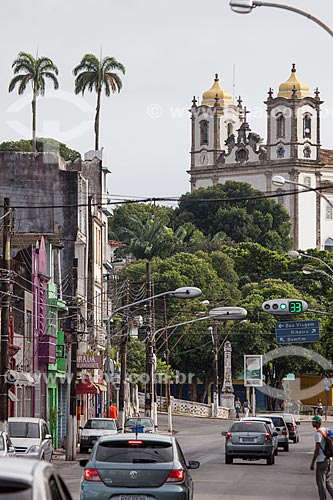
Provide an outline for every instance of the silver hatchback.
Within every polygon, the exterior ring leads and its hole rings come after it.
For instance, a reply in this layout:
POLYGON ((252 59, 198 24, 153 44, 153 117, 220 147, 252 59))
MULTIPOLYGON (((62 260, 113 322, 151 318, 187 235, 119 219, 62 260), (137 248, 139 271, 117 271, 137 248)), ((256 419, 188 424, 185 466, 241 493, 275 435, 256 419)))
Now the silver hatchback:
POLYGON ((272 465, 275 461, 274 446, 273 437, 278 434, 275 432, 271 433, 266 423, 258 421, 239 421, 233 423, 227 432, 221 432, 226 437, 225 446, 225 464, 231 464, 235 458, 248 459, 266 459, 267 465, 272 465))

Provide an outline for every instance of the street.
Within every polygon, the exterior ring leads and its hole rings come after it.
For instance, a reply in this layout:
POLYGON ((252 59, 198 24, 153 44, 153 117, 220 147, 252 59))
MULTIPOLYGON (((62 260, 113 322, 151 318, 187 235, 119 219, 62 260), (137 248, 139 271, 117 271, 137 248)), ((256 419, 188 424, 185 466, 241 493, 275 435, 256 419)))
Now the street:
MULTIPOLYGON (((195 493, 194 500, 218 500, 222 499, 235 500, 254 500, 260 498, 274 500, 291 500, 300 499, 305 500, 317 498, 317 491, 315 481, 315 473, 310 471, 309 467, 314 446, 313 441, 314 432, 310 422, 302 422, 300 428, 300 443, 296 444, 290 443, 290 452, 285 452, 280 449, 274 466, 267 466, 265 460, 255 461, 247 461, 237 460, 231 465, 225 465, 224 458, 224 439, 221 435, 222 431, 228 429, 230 422, 225 420, 218 420, 199 418, 174 417, 173 423, 177 438, 181 445, 187 459, 199 460, 201 464, 200 468, 192 472, 195 493)), ((57 459, 53 462, 59 471, 71 492, 74 500, 79 500, 79 486, 82 469, 77 463, 70 463, 57 459)), ((159 414, 159 429, 163 432, 166 428, 166 417, 159 414)))

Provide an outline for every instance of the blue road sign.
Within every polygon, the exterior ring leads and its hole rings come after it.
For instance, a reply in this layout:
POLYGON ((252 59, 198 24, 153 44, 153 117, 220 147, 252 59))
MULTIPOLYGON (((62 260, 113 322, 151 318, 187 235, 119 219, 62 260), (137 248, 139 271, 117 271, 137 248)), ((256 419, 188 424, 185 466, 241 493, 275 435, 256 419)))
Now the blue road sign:
POLYGON ((299 343, 304 343, 315 342, 319 340, 319 320, 310 320, 308 321, 301 321, 283 322, 281 321, 276 323, 275 326, 276 339, 278 344, 299 343))

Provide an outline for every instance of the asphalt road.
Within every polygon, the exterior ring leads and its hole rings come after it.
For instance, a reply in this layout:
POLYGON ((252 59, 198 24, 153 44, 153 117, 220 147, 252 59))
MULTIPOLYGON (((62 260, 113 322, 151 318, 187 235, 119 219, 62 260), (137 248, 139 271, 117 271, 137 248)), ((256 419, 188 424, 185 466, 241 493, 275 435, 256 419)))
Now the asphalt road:
MULTIPOLYGON (((174 429, 187 459, 199 460, 201 464, 200 469, 192 471, 195 492, 194 499, 199 500, 255 500, 259 499, 272 500, 293 500, 297 499, 308 500, 318 498, 315 480, 315 473, 309 469, 314 446, 313 430, 310 422, 302 422, 300 429, 300 444, 290 443, 290 452, 284 452, 281 448, 273 466, 267 466, 264 460, 250 462, 236 459, 232 465, 224 464, 224 437, 221 436, 221 432, 228 429, 230 422, 226 421, 200 418, 174 417, 174 429)), ((54 463, 71 492, 74 500, 79 500, 79 486, 82 470, 78 463, 69 463, 57 458, 54 463)), ((165 416, 159 416, 159 430, 164 431, 166 427, 166 420, 165 416)))

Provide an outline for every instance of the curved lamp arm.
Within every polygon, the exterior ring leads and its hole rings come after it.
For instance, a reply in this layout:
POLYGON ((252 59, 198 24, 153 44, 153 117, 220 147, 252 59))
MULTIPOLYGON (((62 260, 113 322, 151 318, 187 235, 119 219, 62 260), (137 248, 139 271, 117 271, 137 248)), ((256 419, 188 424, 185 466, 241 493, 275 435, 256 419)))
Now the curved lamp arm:
POLYGON ((242 2, 239 0, 231 0, 230 5, 233 11, 233 7, 240 9, 235 12, 242 13, 248 13, 252 11, 256 7, 264 6, 278 8, 290 11, 303 16, 309 19, 319 25, 323 29, 331 36, 333 37, 333 30, 329 28, 326 24, 314 16, 302 10, 295 7, 283 4, 272 2, 263 2, 255 0, 249 0, 242 2))

